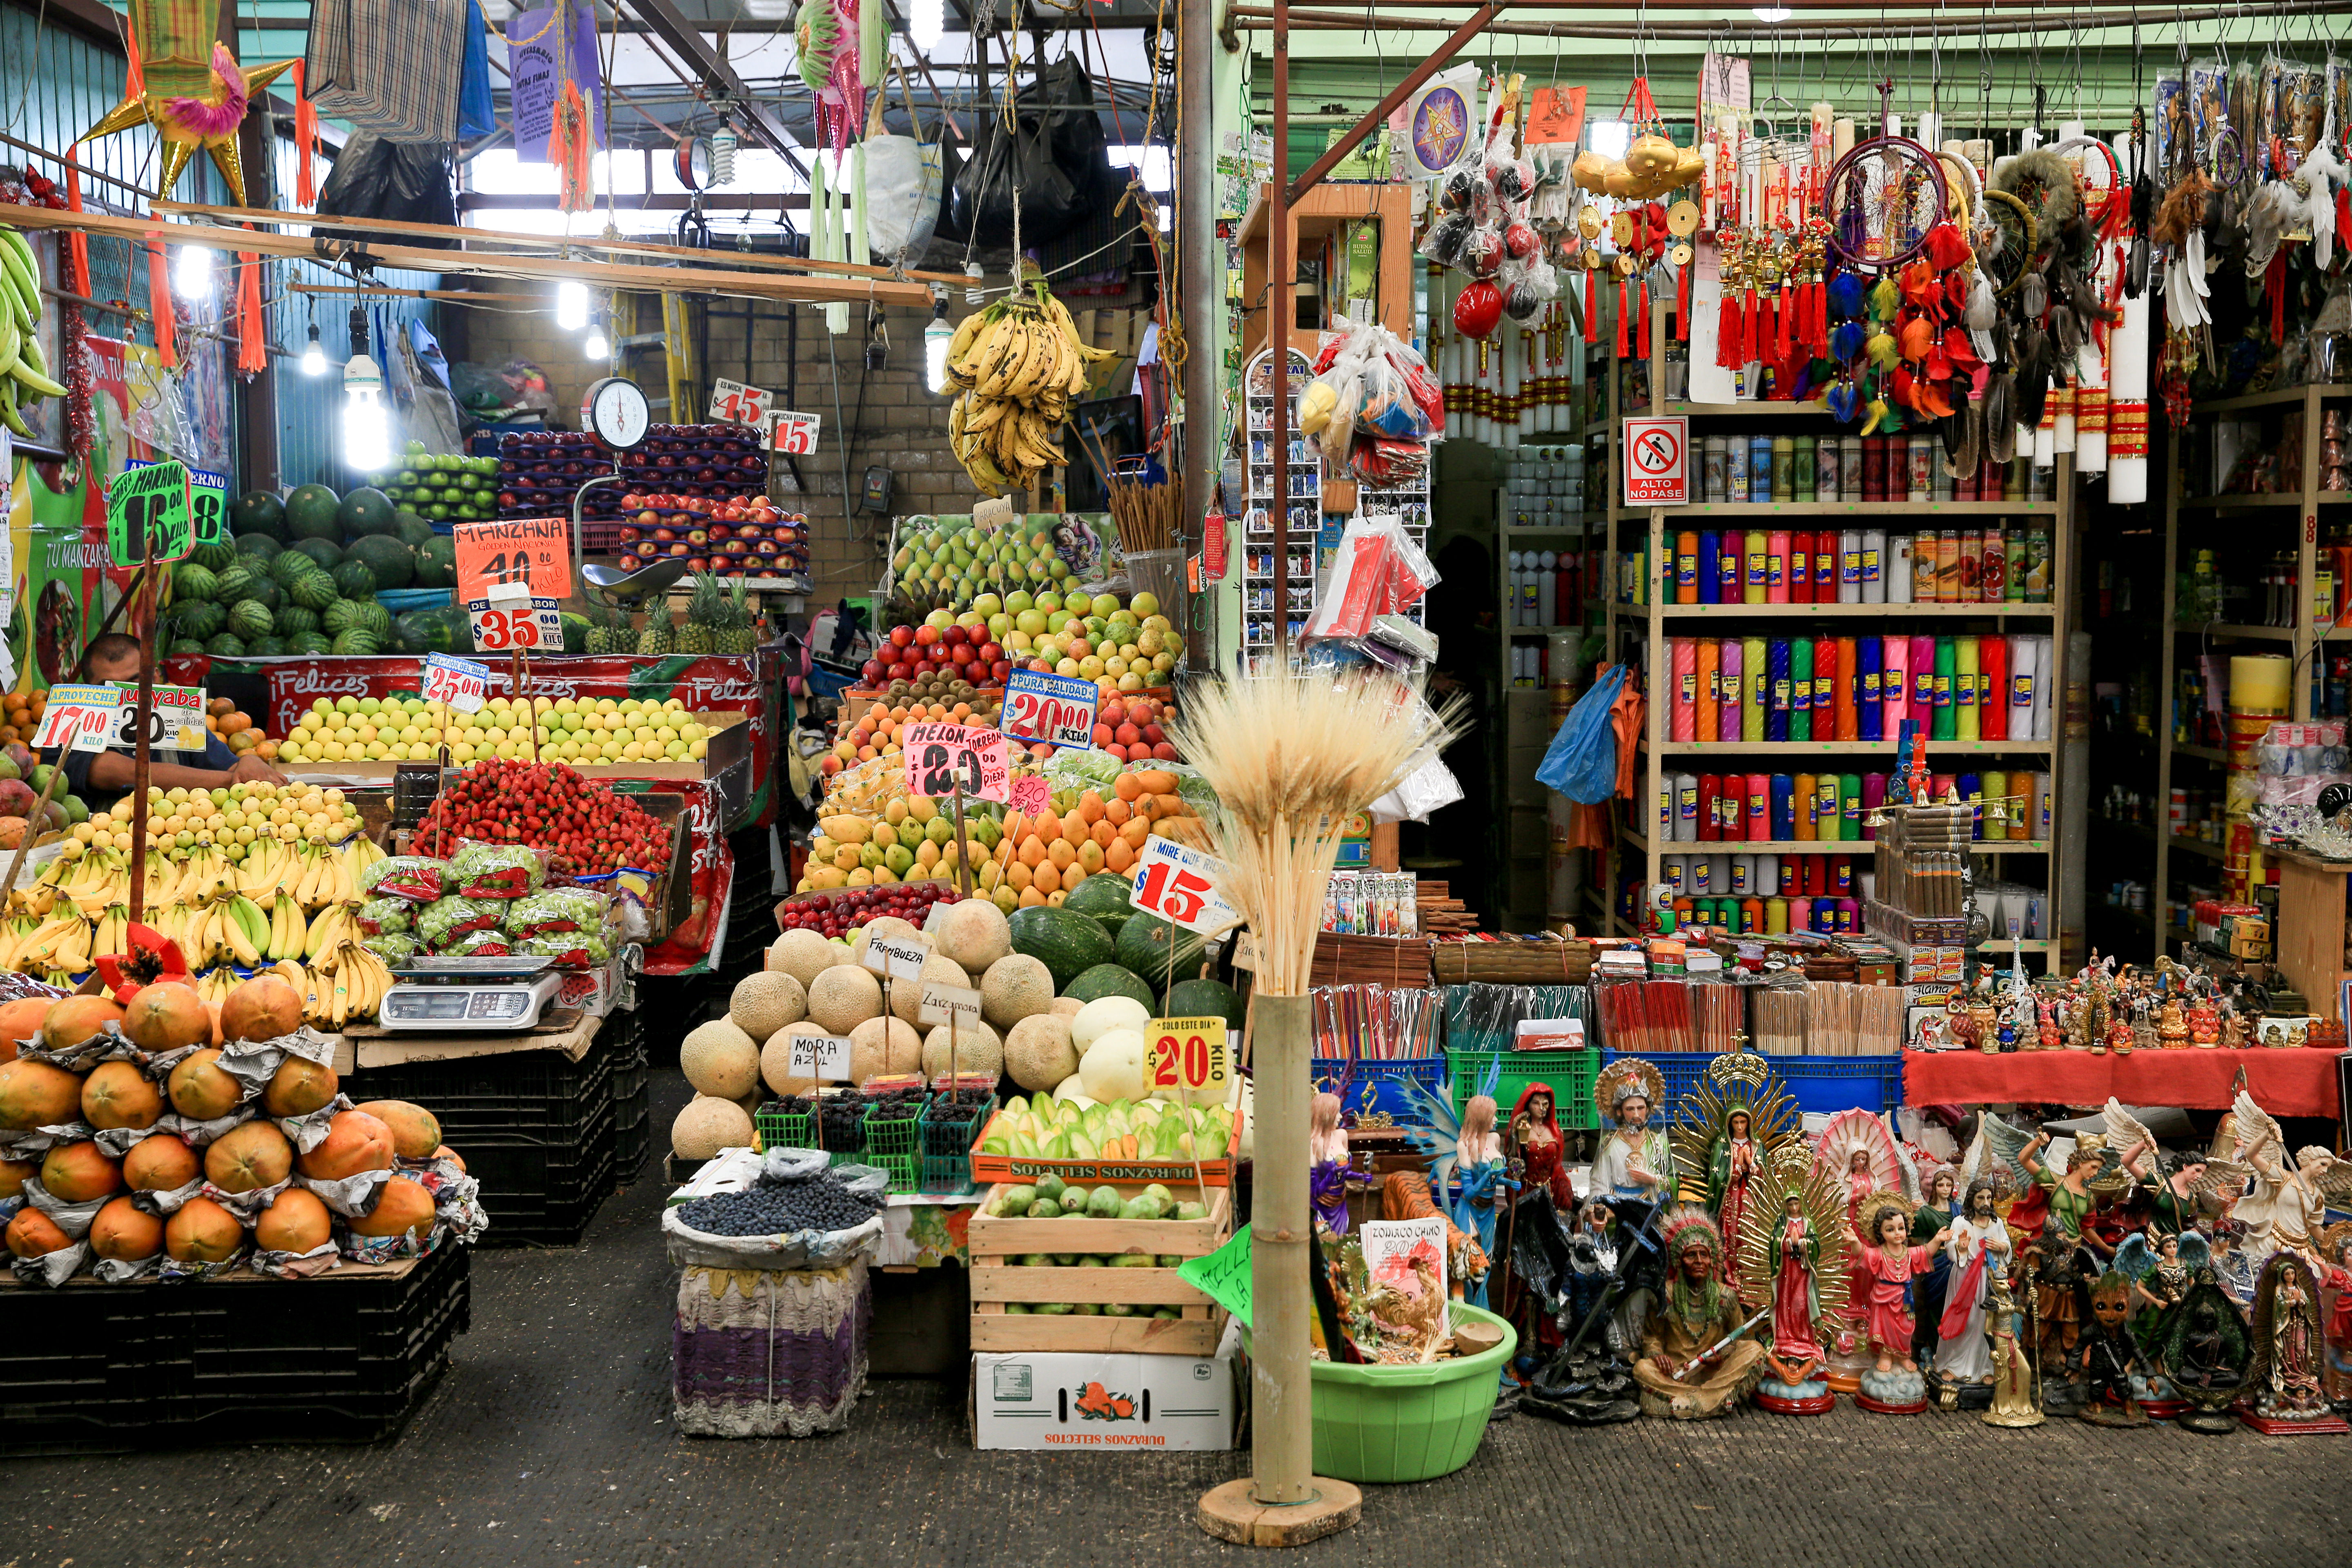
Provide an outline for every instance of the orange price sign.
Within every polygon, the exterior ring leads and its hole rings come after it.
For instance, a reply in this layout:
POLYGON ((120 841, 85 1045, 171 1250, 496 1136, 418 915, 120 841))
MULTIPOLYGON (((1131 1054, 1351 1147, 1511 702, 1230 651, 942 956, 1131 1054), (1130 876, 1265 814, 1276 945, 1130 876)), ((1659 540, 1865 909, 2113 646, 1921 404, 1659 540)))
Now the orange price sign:
POLYGON ((1152 1018, 1147 1023, 1146 1038, 1149 1043, 1148 1082, 1154 1093, 1181 1091, 1194 1103, 1213 1104, 1223 1099, 1230 1074, 1225 1020, 1220 1016, 1152 1018))
POLYGON ((491 590, 508 584, 526 584, 531 598, 562 601, 572 595, 570 523, 562 518, 488 521, 459 525, 454 530, 458 604, 468 605, 506 597, 491 590))

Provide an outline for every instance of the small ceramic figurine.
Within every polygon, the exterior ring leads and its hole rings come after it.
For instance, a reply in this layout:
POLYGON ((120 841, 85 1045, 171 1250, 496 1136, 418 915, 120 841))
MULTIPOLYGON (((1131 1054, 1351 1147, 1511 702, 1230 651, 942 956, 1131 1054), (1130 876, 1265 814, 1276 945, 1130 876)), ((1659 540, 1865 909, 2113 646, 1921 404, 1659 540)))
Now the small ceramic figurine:
POLYGON ((2160 1357, 2174 1393, 2192 1407, 2177 1420, 2182 1429, 2210 1435, 2229 1434, 2237 1424, 2225 1411, 2242 1394, 2252 1350, 2244 1322, 2230 1295, 2218 1285, 2210 1268, 2200 1272, 2165 1333, 2160 1357))
POLYGON ((2084 1381, 2084 1395, 2078 1415, 2084 1422, 2111 1426, 2145 1426, 2150 1419, 2138 1405, 2134 1376, 2142 1370, 2140 1355, 2127 1327, 2132 1300, 2130 1281, 2117 1270, 2099 1276, 2090 1289, 2091 1322, 2084 1331, 2078 1364, 2084 1381))
POLYGON ((2064 1042, 2057 1020, 2055 1003, 2045 997, 2038 1002, 2039 1028, 2038 1035, 2040 1049, 2055 1050, 2063 1047, 2064 1042))
MULTIPOLYGON (((1477 1093, 1465 1103, 1456 1148, 1455 1172, 1460 1191, 1453 1205, 1453 1223, 1472 1236, 1490 1260, 1495 1255, 1497 1207, 1501 1189, 1507 1184, 1501 1137, 1496 1131, 1497 1106, 1490 1096, 1477 1093)), ((1482 1274, 1475 1282, 1466 1286, 1462 1298, 1472 1305, 1487 1305, 1488 1275, 1482 1274)))
POLYGON ((2280 1251, 2264 1267, 2257 1286, 2253 1321, 2252 1415, 2264 1427, 2325 1421, 2341 1426, 2329 1408, 2321 1383, 2321 1331, 2316 1276, 2308 1261, 2298 1252, 2280 1251))
POLYGON ((2191 1047, 2201 1048, 2217 1047, 2221 1038, 2221 1022, 2220 1011, 2209 998, 2200 997, 2188 1008, 2187 1024, 2191 1047))
POLYGON ((1341 1101, 1336 1093, 1321 1092, 1313 1097, 1310 1116, 1310 1188, 1316 1219, 1337 1236, 1345 1236, 1349 1230, 1348 1182, 1350 1154, 1348 1132, 1340 1122, 1341 1101))
POLYGON ((1722 1283, 1717 1261, 1723 1241, 1712 1219, 1696 1205, 1682 1205, 1668 1213, 1659 1228, 1668 1273, 1664 1300, 1651 1311, 1643 1337, 1643 1353, 1633 1372, 1641 1387, 1643 1413, 1694 1420, 1721 1414, 1743 1396, 1757 1380, 1764 1352, 1755 1340, 1741 1333, 1765 1314, 1746 1318, 1735 1291, 1722 1283))
POLYGON ((1863 1408, 1887 1414, 1914 1414, 1926 1408, 1926 1384, 1909 1353, 1916 1327, 1909 1305, 1912 1277, 1924 1272, 1948 1238, 1949 1231, 1939 1231, 1927 1246, 1909 1245, 1910 1202, 1898 1192, 1877 1194, 1863 1205, 1858 1282, 1864 1288, 1864 1332, 1867 1345, 1877 1360, 1874 1369, 1863 1374, 1856 1403, 1863 1408))
POLYGON ((1673 1161, 1665 1132, 1649 1129, 1649 1118, 1664 1095, 1664 1079, 1653 1064, 1633 1057, 1612 1062, 1595 1078, 1594 1104, 1609 1131, 1591 1168, 1591 1196, 1602 1201, 1659 1204, 1673 1200, 1673 1161))
POLYGON ((1566 1171, 1564 1140, 1556 1117, 1554 1092, 1547 1082, 1536 1081, 1526 1086, 1515 1106, 1509 1127, 1509 1146, 1521 1164, 1521 1174, 1525 1186, 1541 1188, 1549 1194, 1556 1212, 1571 1213, 1576 1200, 1566 1171))
POLYGON ((1992 1385, 1991 1404, 1981 1417, 1985 1424, 2005 1427, 2028 1427, 2042 1425, 2045 1418, 2037 1403, 2038 1384, 2024 1344, 2023 1313, 2010 1289, 2006 1270, 1997 1263, 1988 1274, 1988 1309, 1985 1327, 1991 1343, 1992 1385))
POLYGON ((2328 1226, 2322 1237, 2322 1249, 2328 1267, 2322 1280, 2324 1306, 2326 1310, 2324 1339, 2326 1365, 2323 1383, 2339 1414, 2352 1410, 2352 1220, 2328 1226))
POLYGON ((2223 1015, 2218 1044, 2220 1049, 2240 1049, 2245 1047, 2246 1025, 2242 1015, 2233 1010, 2223 1015))
POLYGON ((1939 1343, 1936 1362, 1938 1375, 1948 1382, 1990 1383, 1994 1374, 1984 1325, 1990 1304, 1988 1273, 2004 1266, 2011 1246, 2006 1226, 1995 1211, 1990 1182, 1980 1180, 1969 1184, 1963 1217, 1952 1223, 1948 1229, 1951 1277, 1938 1329, 1939 1343))
POLYGON ((2158 1029, 2159 1042, 2164 1048, 2186 1048, 2190 1043, 2190 1030, 2181 1004, 2178 998, 2169 996, 2163 1002, 2158 1029))

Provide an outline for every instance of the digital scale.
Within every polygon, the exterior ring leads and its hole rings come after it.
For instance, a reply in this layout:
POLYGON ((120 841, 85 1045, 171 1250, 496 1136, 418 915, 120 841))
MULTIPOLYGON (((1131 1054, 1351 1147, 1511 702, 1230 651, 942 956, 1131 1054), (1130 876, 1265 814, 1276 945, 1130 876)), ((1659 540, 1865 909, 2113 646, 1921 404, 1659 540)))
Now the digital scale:
POLYGON ((464 1032, 511 1032, 531 1028, 561 989, 562 976, 550 969, 551 960, 545 956, 418 958, 394 967, 396 982, 381 1001, 378 1022, 386 1031, 464 1032))

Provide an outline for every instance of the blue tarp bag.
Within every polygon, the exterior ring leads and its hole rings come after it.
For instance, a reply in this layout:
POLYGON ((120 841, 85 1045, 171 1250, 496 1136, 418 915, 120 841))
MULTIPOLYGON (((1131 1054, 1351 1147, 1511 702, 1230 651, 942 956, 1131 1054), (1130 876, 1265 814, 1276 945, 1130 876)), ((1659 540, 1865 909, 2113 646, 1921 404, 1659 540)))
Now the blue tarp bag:
POLYGON ((1612 712, 1627 676, 1622 664, 1609 668, 1574 706, 1554 737, 1536 774, 1538 781, 1578 804, 1597 805, 1609 799, 1614 790, 1618 762, 1612 712))

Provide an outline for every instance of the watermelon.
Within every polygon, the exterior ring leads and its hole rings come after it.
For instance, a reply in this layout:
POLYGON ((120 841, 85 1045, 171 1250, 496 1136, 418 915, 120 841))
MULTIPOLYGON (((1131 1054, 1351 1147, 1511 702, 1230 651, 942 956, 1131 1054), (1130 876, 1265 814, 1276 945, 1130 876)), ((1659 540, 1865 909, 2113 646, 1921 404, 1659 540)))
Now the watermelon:
POLYGON ((172 606, 170 616, 173 629, 187 636, 201 638, 212 637, 225 629, 226 611, 220 605, 206 601, 190 600, 176 603, 172 606))
POLYGON ((377 581, 364 562, 354 558, 346 560, 333 568, 331 574, 340 597, 359 600, 372 597, 377 589, 377 581))
POLYGON ((331 654, 350 656, 365 656, 378 654, 382 646, 372 633, 362 628, 355 627, 334 636, 329 650, 331 654))
POLYGON ((252 640, 248 646, 248 653, 254 656, 284 656, 290 650, 285 640, 276 636, 266 636, 252 640))
POLYGON ((1034 956, 1046 964, 1058 991, 1086 971, 1112 959, 1114 942, 1099 922, 1090 916, 1051 906, 1033 906, 1016 910, 1008 920, 1013 951, 1034 956))
POLYGON ((340 499, 329 486, 306 483, 288 494, 283 506, 283 519, 287 534, 296 541, 330 541, 339 538, 341 531, 338 517, 340 499))
POLYGON ((233 543, 217 541, 212 544, 196 546, 188 559, 208 569, 217 572, 235 563, 237 558, 237 552, 233 543))
POLYGON ((249 565, 240 563, 216 574, 215 590, 209 596, 225 605, 232 604, 249 596, 257 574, 249 565))
POLYGON ((235 551, 240 556, 257 561, 266 561, 273 559, 283 552, 283 545, 275 537, 259 533, 242 533, 236 536, 235 551))
POLYGON ((326 539, 306 538, 298 541, 291 548, 309 557, 311 562, 322 569, 331 570, 343 560, 343 552, 337 543, 326 539))
POLYGON ((1095 964, 1058 989, 1060 995, 1088 1003, 1105 996, 1122 995, 1131 997, 1150 1011, 1155 1009, 1155 997, 1152 988, 1139 976, 1113 963, 1095 964))
POLYGON ((1238 1040, 1244 1024, 1244 1005, 1237 991, 1215 980, 1181 980, 1168 991, 1163 1012, 1159 1016, 1192 1017, 1220 1016, 1226 1020, 1231 1039, 1238 1040))
POLYGON ((297 550, 285 550, 268 560, 267 568, 273 579, 281 584, 289 586, 300 576, 321 569, 308 554, 297 550))
POLYGON ((369 592, 410 586, 415 569, 415 550, 393 535, 372 535, 352 541, 346 553, 350 561, 365 564, 373 580, 369 592))
POLYGON ((205 651, 215 657, 243 657, 247 650, 242 639, 232 633, 224 631, 209 638, 205 645, 205 651))
POLYGON ((431 524, 413 511, 403 510, 395 513, 394 531, 396 537, 413 551, 423 546, 436 536, 431 524))
POLYGON ((332 580, 325 572, 315 570, 299 575, 288 586, 289 597, 296 605, 321 613, 339 601, 332 580))
POLYGON ((320 626, 319 616, 312 609, 289 602, 277 609, 273 621, 273 629, 278 637, 289 639, 302 633, 318 631, 320 626))
POLYGON ((181 637, 172 641, 166 649, 167 655, 174 657, 203 654, 206 651, 204 643, 192 637, 181 637))
POLYGON ((1115 945, 1115 961, 1156 984, 1166 983, 1171 973, 1171 949, 1173 952, 1173 978, 1179 982, 1197 977, 1206 939, 1164 920, 1138 910, 1122 926, 1115 945))
POLYGON ((394 637, 394 623, 390 611, 379 601, 372 599, 356 601, 355 626, 363 629, 380 644, 389 643, 394 637))
POLYGON ((1087 877, 1066 899, 1062 908, 1085 913, 1097 919, 1114 939, 1133 910, 1129 900, 1129 885, 1118 875, 1087 877))
POLYGON ((389 497, 381 489, 362 487, 353 490, 343 498, 338 510, 338 519, 343 537, 347 539, 390 533, 394 531, 396 510, 389 497))
POLYGON ((288 639, 289 647, 295 654, 307 655, 323 654, 331 651, 331 640, 318 632, 305 632, 288 639))
POLYGON ((238 536, 251 534, 278 540, 284 536, 287 527, 286 505, 271 491, 256 489, 247 492, 232 504, 229 520, 232 531, 238 536))
POLYGON ((591 626, 585 616, 568 611, 559 613, 563 634, 563 652, 568 655, 584 654, 586 650, 586 638, 591 626))
POLYGON ((227 612, 227 630, 244 639, 251 640, 269 636, 273 630, 273 616, 268 606, 255 599, 246 599, 234 604, 227 612))
POLYGON ((454 648, 449 613, 444 609, 425 609, 405 612, 394 621, 394 637, 404 654, 421 655, 429 652, 451 653, 454 648))
POLYGON ((321 627, 331 638, 362 624, 360 605, 356 601, 338 598, 326 605, 321 615, 321 627))
POLYGON ((451 536, 437 535, 418 548, 414 586, 421 587, 450 587, 455 585, 455 544, 451 536))
POLYGON ((220 597, 218 574, 212 570, 191 560, 184 560, 172 567, 172 581, 174 598, 180 601, 197 600, 214 600, 220 597))

